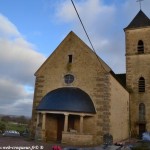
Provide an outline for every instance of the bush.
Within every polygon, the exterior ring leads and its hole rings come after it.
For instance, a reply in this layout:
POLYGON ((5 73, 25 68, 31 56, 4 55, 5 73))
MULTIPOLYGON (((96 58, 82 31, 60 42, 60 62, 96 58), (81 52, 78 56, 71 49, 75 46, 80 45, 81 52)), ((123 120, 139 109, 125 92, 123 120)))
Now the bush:
POLYGON ((5 131, 6 129, 6 125, 4 123, 0 122, 0 129, 1 131, 5 131))

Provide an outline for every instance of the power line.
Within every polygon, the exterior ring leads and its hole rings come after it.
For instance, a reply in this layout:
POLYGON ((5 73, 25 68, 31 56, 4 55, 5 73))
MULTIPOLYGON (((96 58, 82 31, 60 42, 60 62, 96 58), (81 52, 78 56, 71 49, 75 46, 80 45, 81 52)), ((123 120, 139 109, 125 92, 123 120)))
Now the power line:
POLYGON ((91 41, 87 32, 81 19, 77 10, 73 1, 74 0, 71 0, 72 3, 76 12, 82 26, 85 32, 88 39, 93 50, 95 52, 94 46, 93 45, 91 41))
POLYGON ((89 41, 94 53, 95 53, 96 56, 103 69, 106 71, 105 67, 103 66, 101 61, 100 60, 100 59, 96 53, 96 52, 92 43, 87 32, 81 19, 77 10, 73 1, 74 0, 71 0, 72 3, 78 17, 82 26, 89 41))

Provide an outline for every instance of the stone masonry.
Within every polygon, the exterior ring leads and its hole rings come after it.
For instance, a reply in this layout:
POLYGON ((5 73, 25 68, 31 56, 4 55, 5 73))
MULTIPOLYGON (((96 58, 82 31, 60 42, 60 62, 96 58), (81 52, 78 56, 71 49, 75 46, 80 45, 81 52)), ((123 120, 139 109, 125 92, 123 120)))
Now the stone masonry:
MULTIPOLYGON (((128 118, 129 114, 128 106, 129 100, 129 95, 125 88, 118 82, 116 78, 112 75, 110 67, 107 66, 89 47, 72 32, 69 33, 69 34, 56 49, 51 55, 43 64, 38 70, 35 74, 36 78, 35 85, 35 89, 33 105, 33 112, 32 119, 33 129, 36 129, 37 123, 37 113, 36 108, 39 104, 43 97, 49 92, 55 89, 63 87, 77 87, 81 89, 87 93, 91 98, 95 108, 96 114, 89 116, 84 116, 86 114, 77 114, 73 117, 75 117, 74 127, 77 133, 70 133, 67 128, 67 132, 62 132, 62 141, 65 143, 75 145, 95 145, 103 143, 103 136, 108 133, 112 135, 114 139, 114 141, 121 140, 128 138, 129 126, 128 118), (72 74, 75 78, 74 82, 70 84, 66 84, 64 81, 64 76, 67 74, 72 74), (80 133, 81 131, 79 124, 81 120, 78 115, 83 116, 83 130, 82 134, 80 133), (72 55, 72 63, 68 65, 68 55, 72 55), (120 124, 123 127, 119 128, 120 124), (122 120, 125 120, 123 124, 122 120), (121 135, 119 133, 123 133, 121 135), (117 118, 120 117, 120 119, 117 118)), ((45 130, 43 133, 47 141, 57 141, 58 132, 57 127, 57 121, 56 117, 62 112, 57 112, 57 114, 51 114, 51 112, 46 112, 46 123, 45 130)), ((41 115, 39 119, 42 124, 42 115, 41 115)), ((33 130, 33 136, 35 136, 35 130, 33 130)), ((65 112, 68 113, 74 113, 72 112, 65 112)), ((71 114, 72 117, 75 114, 71 114)), ((61 116, 64 117, 64 115, 61 116)), ((42 125, 41 126, 42 131, 42 125)))

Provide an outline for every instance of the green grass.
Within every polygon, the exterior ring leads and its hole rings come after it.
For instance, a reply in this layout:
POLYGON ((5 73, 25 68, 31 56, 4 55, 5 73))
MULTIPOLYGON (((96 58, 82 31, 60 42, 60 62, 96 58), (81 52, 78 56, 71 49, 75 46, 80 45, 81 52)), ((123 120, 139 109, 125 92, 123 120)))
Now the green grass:
POLYGON ((5 124, 6 128, 6 130, 13 130, 21 132, 25 131, 27 127, 27 125, 18 124, 10 122, 6 122, 0 121, 1 123, 5 124))

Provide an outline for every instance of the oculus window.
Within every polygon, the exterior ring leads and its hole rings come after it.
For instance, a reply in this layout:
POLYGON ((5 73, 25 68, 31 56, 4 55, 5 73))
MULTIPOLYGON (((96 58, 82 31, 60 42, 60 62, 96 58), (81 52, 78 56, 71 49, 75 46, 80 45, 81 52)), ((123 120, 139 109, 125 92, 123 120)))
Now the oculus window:
POLYGON ((70 74, 68 74, 64 76, 64 80, 66 84, 69 84, 73 82, 74 80, 74 76, 70 74))

